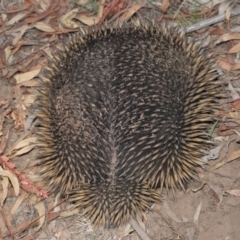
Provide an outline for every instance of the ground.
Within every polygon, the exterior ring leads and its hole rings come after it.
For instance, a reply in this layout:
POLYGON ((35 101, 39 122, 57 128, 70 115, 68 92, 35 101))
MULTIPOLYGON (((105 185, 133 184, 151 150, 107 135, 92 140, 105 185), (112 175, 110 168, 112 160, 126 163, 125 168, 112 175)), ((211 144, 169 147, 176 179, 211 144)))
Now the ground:
MULTIPOLYGON (((61 0, 57 1, 50 0, 30 1, 5 1, 1 2, 0 33, 0 150, 0 198, 1 202, 0 213, 0 239, 55 239, 110 240, 114 239, 131 240, 143 239, 160 240, 180 239, 191 240, 240 240, 240 188, 239 109, 239 62, 240 42, 239 17, 230 17, 228 4, 211 1, 206 4, 198 4, 194 1, 189 3, 178 1, 139 1, 101 1, 101 5, 96 1, 83 0, 74 2, 61 0), (38 181, 37 170, 33 167, 32 162, 36 158, 37 150, 33 148, 36 139, 34 133, 35 115, 37 108, 36 92, 40 70, 47 65, 48 59, 56 50, 56 45, 61 45, 63 39, 77 31, 77 26, 86 26, 96 23, 100 25, 107 21, 110 24, 125 22, 134 17, 140 20, 149 19, 173 22, 181 26, 189 26, 220 14, 226 12, 226 20, 220 22, 191 33, 192 37, 196 38, 211 49, 216 60, 216 67, 220 75, 221 87, 225 97, 221 102, 221 106, 218 114, 218 123, 213 133, 213 138, 215 145, 209 153, 208 160, 199 174, 198 181, 191 181, 185 192, 178 190, 174 194, 170 191, 164 190, 162 200, 159 205, 154 204, 146 215, 146 219, 137 219, 140 228, 144 230, 149 238, 141 236, 128 224, 117 229, 102 229, 94 226, 79 214, 73 214, 67 210, 70 205, 64 201, 57 203, 52 195, 46 198, 47 193, 38 181)), ((240 7, 235 3, 231 4, 232 10, 240 7)))

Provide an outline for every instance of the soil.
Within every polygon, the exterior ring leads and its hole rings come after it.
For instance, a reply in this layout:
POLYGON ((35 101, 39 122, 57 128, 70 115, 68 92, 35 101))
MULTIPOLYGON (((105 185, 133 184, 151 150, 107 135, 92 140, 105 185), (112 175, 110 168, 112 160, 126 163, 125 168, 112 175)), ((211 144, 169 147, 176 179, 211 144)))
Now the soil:
MULTIPOLYGON (((240 240, 240 162, 237 157, 233 157, 234 153, 238 153, 239 147, 238 124, 228 125, 231 120, 227 121, 223 116, 219 124, 219 128, 225 125, 230 126, 234 130, 224 137, 223 141, 216 141, 217 145, 223 145, 219 156, 209 162, 204 168, 200 175, 200 181, 191 181, 188 186, 186 192, 178 190, 174 193, 164 190, 162 201, 159 205, 154 204, 147 214, 145 220, 138 219, 139 224, 145 231, 152 240, 182 239, 189 240, 240 240), (224 163, 221 167, 217 167, 210 171, 206 171, 217 163, 224 163)), ((68 209, 69 205, 65 203, 59 205, 52 211, 55 201, 51 195, 48 199, 38 198, 33 205, 30 193, 22 189, 18 197, 14 196, 12 189, 9 186, 8 196, 1 208, 0 215, 0 238, 7 239, 50 239, 115 240, 119 239, 126 240, 135 240, 140 239, 139 235, 132 229, 130 223, 117 229, 103 229, 93 226, 79 214, 71 215, 67 217, 61 216, 49 222, 45 222, 40 230, 36 234, 36 227, 29 224, 35 217, 39 216, 39 208, 35 209, 37 202, 42 202, 45 209, 50 209, 51 214, 68 209), (24 200, 20 204, 13 216, 10 212, 21 196, 24 200), (24 230, 14 234, 15 230, 19 230, 19 226, 27 226, 24 230)), ((19 93, 25 97, 30 94, 35 95, 35 87, 24 87, 19 90, 13 77, 9 78, 5 77, 0 77, 0 104, 2 99, 6 103, 0 107, 0 113, 4 119, 2 134, 0 136, 0 143, 9 131, 7 146, 5 151, 8 152, 21 137, 25 134, 24 129, 27 117, 33 112, 35 102, 23 113, 27 113, 23 119, 18 107, 19 93), (19 121, 19 125, 16 125, 16 116, 19 121)), ((16 164, 16 168, 31 176, 34 181, 35 171, 31 172, 31 161, 36 157, 36 149, 21 156, 10 157, 10 161, 16 164)), ((239 117, 239 111, 232 111, 232 106, 224 103, 225 109, 223 111, 234 112, 235 119, 239 117)), ((236 87, 240 85, 237 72, 234 77, 233 85, 236 87)), ((225 73, 221 77, 224 84, 231 75, 225 73)), ((214 48, 215 53, 221 51, 222 46, 219 48, 214 48)), ((215 131, 215 137, 218 137, 219 132, 215 131)), ((225 102, 231 100, 230 93, 228 98, 225 102)), ((226 91, 228 91, 228 87, 223 84, 226 91)), ((33 131, 28 134, 34 135, 33 131)), ((213 37, 212 42, 217 39, 213 37)))

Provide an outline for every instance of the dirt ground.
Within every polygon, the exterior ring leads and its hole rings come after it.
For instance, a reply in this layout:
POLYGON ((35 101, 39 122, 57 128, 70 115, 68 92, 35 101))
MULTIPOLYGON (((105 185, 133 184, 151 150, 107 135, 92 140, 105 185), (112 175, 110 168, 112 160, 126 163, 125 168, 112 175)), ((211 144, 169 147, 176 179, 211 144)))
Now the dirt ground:
MULTIPOLYGON (((34 148, 34 116, 36 109, 36 89, 38 85, 38 78, 43 66, 47 66, 47 58, 56 50, 55 46, 72 33, 78 31, 74 24, 81 19, 84 11, 95 12, 95 1, 56 1, 57 5, 52 1, 6 1, 1 3, 1 16, 0 47, 1 51, 0 64, 0 160, 0 199, 2 200, 0 210, 0 239, 42 239, 123 240, 134 240, 141 239, 130 223, 117 229, 103 229, 93 226, 79 214, 73 214, 67 211, 69 204, 64 202, 58 205, 52 195, 46 199, 44 190, 38 185, 37 170, 31 164, 36 156, 38 150, 34 148), (54 25, 52 19, 62 19, 63 15, 67 20, 60 26, 54 25), (81 12, 83 2, 91 4, 81 12), (73 9, 78 9, 79 16, 74 15, 73 9)), ((215 145, 209 153, 207 162, 199 174, 199 181, 191 181, 186 192, 178 190, 174 193, 164 190, 162 201, 159 205, 153 205, 150 211, 146 213, 146 219, 137 219, 139 225, 147 234, 151 240, 168 240, 172 239, 193 240, 240 240, 240 140, 239 95, 240 77, 239 55, 240 49, 240 17, 237 16, 190 34, 210 47, 215 57, 225 98, 221 103, 218 125, 213 134, 215 145)), ((152 18, 161 20, 164 12, 167 22, 174 14, 185 14, 184 23, 190 25, 205 18, 210 18, 229 6, 212 0, 212 6, 198 5, 197 14, 189 16, 193 11, 191 6, 195 5, 180 1, 167 1, 129 1, 126 6, 122 0, 111 8, 130 9, 122 19, 126 20, 134 16, 142 20, 152 18), (162 6, 162 11, 156 10, 162 6), (142 4, 147 4, 145 8, 142 4)), ((109 20, 104 8, 101 16, 105 16, 104 22, 109 20)), ((183 24, 183 18, 176 18, 177 24, 183 24)), ((88 18, 85 23, 91 22, 94 18, 88 18)), ((240 6, 233 3, 232 8, 236 8, 240 6)), ((110 17, 113 19, 116 10, 110 17)))

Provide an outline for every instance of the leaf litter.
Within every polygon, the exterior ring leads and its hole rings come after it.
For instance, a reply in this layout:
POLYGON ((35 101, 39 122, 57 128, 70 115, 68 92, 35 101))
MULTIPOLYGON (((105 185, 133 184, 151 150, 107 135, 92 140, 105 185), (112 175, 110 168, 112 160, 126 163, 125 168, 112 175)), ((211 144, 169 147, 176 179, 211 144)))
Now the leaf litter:
MULTIPOLYGON (((61 203, 60 208, 54 213, 52 206, 59 206, 53 201, 53 197, 40 186, 38 180, 31 180, 36 175, 36 169, 32 167, 30 163, 33 157, 35 137, 32 125, 34 121, 34 107, 39 74, 54 50, 56 45, 59 45, 66 34, 70 34, 88 26, 107 24, 123 24, 134 17, 140 20, 153 19, 160 21, 174 20, 177 25, 184 26, 199 23, 204 19, 211 21, 212 17, 224 14, 226 19, 218 25, 211 24, 205 29, 195 31, 194 36, 200 38, 204 30, 208 39, 205 44, 211 47, 217 60, 217 64, 223 73, 221 77, 226 84, 229 95, 223 102, 219 114, 221 120, 212 134, 217 138, 225 138, 224 142, 216 140, 216 146, 205 158, 206 169, 199 178, 200 184, 195 190, 184 195, 180 193, 175 196, 167 196, 163 205, 168 218, 164 220, 152 211, 147 214, 147 221, 139 220, 140 226, 153 239, 165 238, 178 235, 182 239, 209 239, 199 228, 201 224, 205 226, 201 218, 205 219, 204 214, 209 217, 208 212, 209 199, 205 196, 208 190, 213 197, 215 206, 219 207, 228 202, 231 197, 240 198, 240 186, 239 181, 227 186, 233 173, 238 175, 240 169, 239 160, 240 156, 239 145, 240 119, 239 111, 240 107, 239 103, 240 37, 240 31, 235 24, 240 17, 232 18, 231 9, 239 9, 239 4, 233 1, 216 2, 212 5, 167 0, 159 1, 152 1, 102 0, 98 2, 93 0, 66 1, 62 0, 40 0, 36 2, 28 0, 22 2, 5 0, 1 6, 0 19, 2 41, 0 45, 1 52, 0 63, 1 86, 5 83, 13 90, 6 95, 0 88, 0 177, 0 191, 3 221, 0 220, 0 238, 5 239, 23 236, 23 232, 30 240, 45 234, 41 227, 47 222, 51 227, 51 219, 55 225, 51 229, 51 235, 59 238, 69 236, 78 240, 81 233, 81 239, 90 239, 93 235, 95 239, 113 239, 123 235, 127 239, 136 234, 134 230, 120 231, 114 230, 102 231, 90 227, 90 223, 85 224, 90 230, 84 235, 80 228, 79 233, 73 233, 74 225, 67 218, 73 218, 77 214, 66 209, 66 204, 61 203), (14 215, 27 203, 36 210, 33 220, 22 219, 22 223, 12 226, 14 215), (25 160, 24 169, 16 168, 20 157, 25 160), (187 218, 183 215, 189 211, 191 203, 195 207, 187 218), (10 209, 10 214, 6 214, 9 209, 9 199, 15 196, 10 209), (173 205, 178 199, 184 203, 185 209, 178 204, 173 205), (196 194, 201 199, 196 202, 196 194), (227 138, 235 135, 231 140, 227 138), (64 219, 57 219, 61 215, 64 219), (191 224, 184 227, 184 223, 191 224), (176 229, 181 226, 180 232, 176 229), (226 168, 231 174, 227 174, 226 168), (186 197, 191 193, 191 197, 186 197), (166 229, 166 224, 170 227, 166 229), (162 229, 160 234, 158 229, 162 229)), ((216 231, 214 236, 210 236, 217 239, 219 235, 216 231)), ((194 185, 190 189, 194 190, 194 185)), ((20 210, 24 213, 24 209, 20 210)))

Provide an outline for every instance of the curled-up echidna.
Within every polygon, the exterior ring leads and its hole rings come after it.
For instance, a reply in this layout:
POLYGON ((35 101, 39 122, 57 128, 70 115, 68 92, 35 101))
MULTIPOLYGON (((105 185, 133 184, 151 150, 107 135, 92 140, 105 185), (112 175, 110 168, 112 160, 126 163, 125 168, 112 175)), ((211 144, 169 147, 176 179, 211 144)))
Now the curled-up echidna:
POLYGON ((175 28, 150 24, 139 24, 138 26, 128 27, 93 29, 74 36, 54 58, 42 83, 40 91, 39 125, 37 131, 39 138, 38 143, 41 165, 41 172, 48 184, 50 190, 65 195, 94 223, 106 226, 118 226, 137 214, 143 216, 150 203, 159 201, 160 197, 158 189, 184 187, 184 182, 196 174, 196 167, 201 165, 201 158, 209 146, 208 130, 214 117, 219 86, 218 77, 212 60, 207 50, 187 37, 184 33, 179 33, 175 28))

